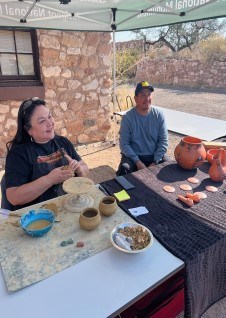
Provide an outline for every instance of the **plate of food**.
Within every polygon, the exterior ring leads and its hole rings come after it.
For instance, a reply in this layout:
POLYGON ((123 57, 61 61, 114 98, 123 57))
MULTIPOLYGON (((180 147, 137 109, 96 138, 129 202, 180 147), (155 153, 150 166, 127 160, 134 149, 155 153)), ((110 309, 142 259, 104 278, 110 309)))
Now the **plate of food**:
POLYGON ((110 238, 112 245, 117 249, 121 251, 126 253, 135 254, 143 252, 150 248, 153 243, 153 236, 150 230, 146 227, 142 225, 135 223, 129 222, 125 222, 127 223, 122 223, 118 225, 111 231, 110 238))
POLYGON ((75 194, 79 195, 80 194, 84 194, 88 192, 93 188, 94 184, 94 183, 91 179, 84 177, 74 177, 70 178, 65 181, 64 182, 62 186, 64 191, 67 193, 71 194, 75 194))

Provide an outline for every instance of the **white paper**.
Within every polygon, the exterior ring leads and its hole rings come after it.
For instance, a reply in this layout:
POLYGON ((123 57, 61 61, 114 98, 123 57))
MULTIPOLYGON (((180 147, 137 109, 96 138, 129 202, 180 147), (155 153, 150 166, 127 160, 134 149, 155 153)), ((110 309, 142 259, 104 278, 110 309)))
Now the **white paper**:
POLYGON ((140 207, 136 207, 134 208, 128 209, 131 214, 136 217, 143 214, 147 214, 149 211, 145 208, 147 207, 141 206, 140 207))

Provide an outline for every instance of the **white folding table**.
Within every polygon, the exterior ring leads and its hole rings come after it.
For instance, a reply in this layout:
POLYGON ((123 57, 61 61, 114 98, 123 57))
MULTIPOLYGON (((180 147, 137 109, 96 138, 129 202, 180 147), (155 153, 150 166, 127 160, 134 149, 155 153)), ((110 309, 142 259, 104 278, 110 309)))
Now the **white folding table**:
POLYGON ((169 252, 155 239, 151 248, 145 252, 138 254, 127 254, 117 250, 113 247, 107 249, 91 257, 48 278, 14 293, 8 293, 1 269, 0 272, 0 300, 1 316, 5 318, 22 318, 31 316, 33 318, 45 318, 49 317, 60 318, 64 317, 67 318, 100 318, 113 317, 159 285, 184 267, 184 263, 169 252))

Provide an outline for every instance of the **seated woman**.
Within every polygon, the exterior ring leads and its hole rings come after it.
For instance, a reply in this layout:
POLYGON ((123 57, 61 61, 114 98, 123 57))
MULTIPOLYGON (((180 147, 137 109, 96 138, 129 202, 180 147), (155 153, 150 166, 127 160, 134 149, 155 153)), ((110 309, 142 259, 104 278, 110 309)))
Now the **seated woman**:
POLYGON ((44 201, 58 196, 64 194, 62 187, 62 183, 69 178, 75 176, 87 176, 89 172, 88 167, 76 152, 71 142, 65 137, 56 135, 54 131, 54 120, 49 109, 45 106, 45 101, 38 98, 26 100, 21 104, 18 114, 17 131, 15 137, 6 145, 8 151, 6 159, 5 174, 5 179, 6 195, 8 200, 12 205, 14 210, 36 203, 44 201))

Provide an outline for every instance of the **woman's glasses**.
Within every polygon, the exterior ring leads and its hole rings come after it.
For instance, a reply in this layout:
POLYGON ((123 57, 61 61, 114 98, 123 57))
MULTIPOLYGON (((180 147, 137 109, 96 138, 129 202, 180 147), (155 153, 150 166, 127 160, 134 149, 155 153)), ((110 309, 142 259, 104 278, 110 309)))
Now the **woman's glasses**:
POLYGON ((40 100, 41 101, 39 97, 34 97, 26 101, 23 105, 23 116, 25 116, 25 112, 35 101, 40 100))

